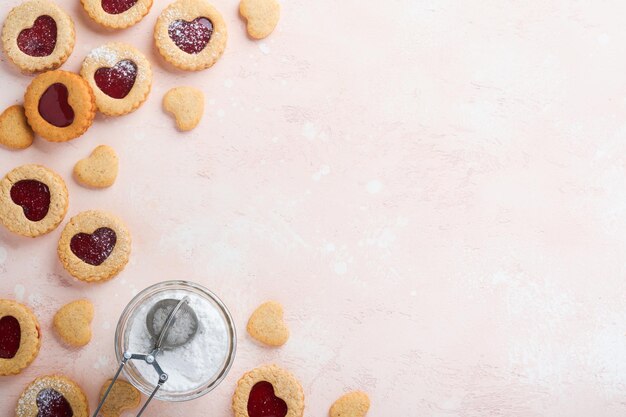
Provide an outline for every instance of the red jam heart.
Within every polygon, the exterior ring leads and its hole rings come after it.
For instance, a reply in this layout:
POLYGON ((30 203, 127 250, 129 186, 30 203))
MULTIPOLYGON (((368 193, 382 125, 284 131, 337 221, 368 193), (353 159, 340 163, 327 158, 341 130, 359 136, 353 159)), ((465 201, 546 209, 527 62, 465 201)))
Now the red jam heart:
POLYGON ((286 402, 275 395, 273 385, 266 381, 260 381, 254 385, 250 393, 247 406, 247 409, 249 417, 282 417, 286 416, 288 409, 286 402))
POLYGON ((95 230, 93 234, 79 233, 73 236, 70 242, 70 249, 78 258, 91 265, 97 266, 103 263, 109 256, 115 247, 116 241, 116 233, 111 228, 103 227, 95 230))
POLYGON ((168 29, 169 36, 180 49, 189 54, 196 54, 202 51, 208 43, 213 33, 213 24, 208 18, 200 17, 190 22, 182 20, 177 20, 171 23, 168 29))
POLYGON ((31 221, 39 221, 46 217, 49 210, 50 202, 50 192, 47 185, 37 180, 20 180, 11 187, 10 196, 14 203, 22 207, 25 217, 31 221))
POLYGON ((0 319, 0 358, 5 359, 10 359, 14 357, 19 349, 21 338, 21 328, 18 320, 12 316, 5 316, 0 319))
POLYGON ((136 64, 129 60, 122 60, 111 68, 100 68, 95 72, 94 77, 96 84, 104 93, 113 98, 118 99, 122 99, 128 95, 135 83, 138 68, 136 64))
POLYGON ((40 391, 37 396, 36 401, 38 412, 37 417, 73 417, 73 411, 69 403, 63 395, 54 389, 47 388, 40 391))
POLYGON ((38 110, 43 119, 49 123, 57 127, 65 127, 69 126, 73 123, 75 115, 73 109, 68 103, 69 92, 66 86, 61 83, 56 83, 49 86, 39 99, 38 110))
POLYGON ((22 30, 17 37, 17 45, 22 52, 30 56, 37 57, 43 57, 51 55, 55 49, 57 38, 57 25, 54 19, 47 15, 37 17, 32 28, 22 30))
POLYGON ((138 0, 102 0, 101 5, 104 11, 109 14, 120 14, 128 10, 136 4, 138 0))

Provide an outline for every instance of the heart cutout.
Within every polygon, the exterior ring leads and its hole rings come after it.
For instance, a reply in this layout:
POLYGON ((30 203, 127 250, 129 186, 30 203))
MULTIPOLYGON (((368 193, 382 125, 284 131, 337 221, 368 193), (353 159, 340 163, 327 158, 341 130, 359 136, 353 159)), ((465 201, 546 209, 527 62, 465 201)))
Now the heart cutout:
MULTIPOLYGON (((126 381, 118 379, 114 384, 105 402, 100 411, 101 417, 119 417, 124 411, 134 409, 140 404, 141 396, 139 391, 132 385, 126 381)), ((104 384, 100 392, 100 401, 112 380, 108 379, 104 384)))
POLYGON ((55 48, 57 40, 57 26, 56 21, 50 16, 44 15, 38 17, 31 28, 25 29, 20 32, 17 38, 17 44, 19 49, 24 53, 30 56, 37 57, 43 57, 51 55, 55 48))
POLYGON ((92 332, 90 327, 94 314, 94 309, 92 303, 87 300, 78 300, 69 303, 60 308, 55 315, 53 321, 55 329, 59 335, 67 344, 77 347, 85 346, 91 340, 92 332))
POLYGON ((116 232, 107 227, 102 227, 95 230, 93 234, 79 233, 72 237, 70 243, 70 249, 76 256, 86 263, 95 266, 99 266, 109 257, 115 246, 117 238, 116 232))
POLYGON ((10 192, 11 198, 14 203, 22 207, 25 217, 31 221, 40 221, 47 215, 50 205, 50 192, 48 186, 40 181, 30 179, 28 180, 21 180, 12 185, 10 192))
POLYGON ((280 5, 277 0, 241 0, 239 9, 240 14, 247 20, 246 29, 250 37, 257 39, 262 39, 270 35, 277 25, 280 17, 280 5))
POLYGON ((365 392, 359 391, 353 391, 344 395, 334 402, 330 409, 329 413, 330 417, 343 417, 347 416, 356 417, 365 417, 370 407, 370 401, 369 397, 365 392))
POLYGON ((274 388, 270 382, 264 381, 260 381, 253 386, 250 392, 247 405, 247 409, 249 417, 285 417, 288 411, 287 405, 285 401, 275 395, 274 388))
POLYGON ((20 105, 13 105, 5 110, 0 116, 0 145, 2 145, 12 149, 24 149, 28 147, 32 144, 34 138, 34 134, 27 121, 25 114, 24 107, 20 105))
POLYGON ((21 327, 19 322, 14 316, 5 316, 0 319, 0 359, 12 359, 17 353, 19 349, 21 340, 21 327))
POLYGON ((47 387, 39 392, 36 399, 36 403, 38 410, 37 417, 73 417, 73 411, 71 406, 67 400, 62 394, 55 390, 47 387))
POLYGON ((38 110, 43 119, 54 126, 63 128, 69 126, 73 123, 75 115, 73 109, 69 103, 69 92, 67 87, 61 83, 54 83, 47 88, 41 96, 38 105, 38 110))
POLYGON ((204 112, 204 94, 198 89, 191 87, 177 87, 168 91, 164 97, 163 102, 163 108, 174 116, 178 129, 182 131, 189 131, 195 128, 201 120, 204 112))
POLYGON ((210 40, 213 32, 213 25, 211 21, 204 17, 199 17, 190 22, 183 20, 177 20, 171 23, 168 29, 168 35, 180 49, 189 54, 198 54, 204 49, 210 40))
POLYGON ((106 13, 114 15, 124 13, 136 4, 138 0, 102 0, 101 3, 102 8, 106 13))
POLYGON ((274 301, 269 301, 259 306, 252 314, 249 319, 247 326, 248 333, 255 339, 269 346, 280 346, 286 343, 289 337, 289 330, 283 319, 284 312, 281 304, 274 301))
POLYGON ((92 187, 101 188, 109 187, 114 183, 118 173, 119 163, 117 155, 112 147, 105 145, 100 145, 93 150, 90 156, 77 162, 74 168, 74 174, 78 182, 84 185, 92 187))
POLYGON ((134 86, 137 75, 138 67, 133 61, 127 60, 123 60, 108 68, 100 68, 95 72, 94 77, 95 82, 99 89, 109 96, 116 99, 123 99, 128 95, 134 86))

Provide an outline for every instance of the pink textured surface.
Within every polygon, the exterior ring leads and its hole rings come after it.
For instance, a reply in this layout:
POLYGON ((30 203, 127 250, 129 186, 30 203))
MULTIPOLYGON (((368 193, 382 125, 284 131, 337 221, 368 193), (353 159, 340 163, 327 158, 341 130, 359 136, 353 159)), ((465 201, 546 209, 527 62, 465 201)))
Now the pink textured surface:
MULTIPOLYGON (((44 163, 65 176, 70 193, 69 216, 90 208, 108 209, 125 219, 134 237, 131 263, 117 279, 102 285, 87 285, 71 280, 56 260, 55 249, 60 230, 33 241, 0 230, 0 295, 22 300, 35 309, 43 325, 44 343, 37 361, 20 376, 0 379, 0 416, 10 416, 17 396, 28 381, 41 374, 63 372, 85 387, 93 408, 98 388, 114 372, 113 335, 118 314, 136 291, 161 280, 180 278, 202 283, 221 296, 231 309, 239 329, 239 351, 233 370, 219 388, 202 399, 182 404, 156 403, 147 415, 177 417, 196 415, 228 416, 233 385, 243 372, 264 362, 275 362, 293 371, 302 381, 307 399, 307 416, 321 416, 345 389, 360 388, 372 394, 371 416, 622 417, 626 411, 626 308, 624 304, 626 233, 626 92, 622 81, 626 72, 626 10, 622 1, 430 1, 282 0, 283 16, 275 34, 260 43, 248 40, 234 0, 215 0, 229 27, 229 43, 223 59, 212 69, 191 75, 167 67, 153 50, 150 31, 165 1, 159 0, 143 23, 124 31, 109 33, 90 23, 76 0, 58 0, 74 17, 78 32, 76 50, 64 68, 76 71, 88 50, 110 40, 129 41, 148 55, 155 68, 154 88, 148 102, 132 116, 100 118, 84 137, 63 145, 37 139, 32 148, 19 152, 0 151, 2 172, 26 162, 44 163), (79 351, 66 350, 51 331, 51 317, 58 306, 77 297, 87 297, 95 303, 94 341, 79 351), (269 298, 283 302, 292 335, 287 345, 277 351, 257 346, 245 333, 245 322, 254 307, 269 298), (115 147, 121 157, 118 183, 106 191, 84 190, 70 177, 73 164, 102 142, 115 147), (161 109, 160 99, 169 88, 183 84, 201 87, 207 96, 206 115, 197 130, 180 135, 161 109)), ((19 102, 30 77, 21 75, 2 57, 0 108, 19 102)), ((4 0, 0 8, 1 19, 18 0, 4 0)))

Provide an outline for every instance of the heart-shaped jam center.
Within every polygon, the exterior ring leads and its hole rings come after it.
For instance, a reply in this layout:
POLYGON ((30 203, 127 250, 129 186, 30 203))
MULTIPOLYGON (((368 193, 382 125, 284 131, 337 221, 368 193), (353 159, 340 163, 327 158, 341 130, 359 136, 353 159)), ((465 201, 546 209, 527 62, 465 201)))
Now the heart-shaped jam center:
POLYGON ((109 14, 120 14, 128 10, 136 4, 138 0, 102 0, 101 5, 104 11, 109 14))
POLYGON ((15 357, 20 346, 21 336, 21 328, 18 320, 12 316, 5 316, 0 319, 0 358, 5 359, 10 359, 15 357))
POLYGON ((115 231, 107 227, 103 227, 95 230, 93 234, 79 233, 73 236, 70 242, 70 249, 78 258, 91 265, 97 266, 103 263, 109 257, 115 246, 117 237, 115 231))
POLYGON ((62 394, 55 390, 50 388, 45 388, 38 393, 36 400, 38 411, 37 417, 73 417, 73 412, 71 406, 67 400, 62 394))
POLYGON ((122 60, 111 68, 100 68, 95 72, 94 77, 96 84, 104 93, 113 98, 118 99, 122 99, 127 96, 133 87, 137 76, 137 66, 133 61, 127 60, 122 60))
POLYGON ((16 204, 22 207, 25 217, 31 221, 40 221, 47 215, 50 205, 50 192, 47 185, 37 180, 20 180, 11 187, 10 194, 12 201, 16 204))
POLYGON ((69 126, 73 123, 75 115, 73 109, 68 102, 69 92, 66 86, 61 83, 56 83, 49 86, 44 92, 40 98, 38 106, 38 110, 43 119, 49 123, 57 127, 65 127, 69 126))
POLYGON ((199 17, 191 22, 183 20, 177 20, 171 23, 168 29, 169 36, 180 49, 189 54, 196 54, 202 51, 208 43, 213 33, 213 25, 211 21, 204 17, 199 17))
POLYGON ((57 38, 57 25, 55 20, 51 17, 47 15, 37 17, 32 28, 22 30, 17 37, 17 45, 22 52, 30 56, 37 57, 43 57, 51 55, 55 49, 57 38))
POLYGON ((249 417, 282 417, 286 416, 288 409, 286 402, 275 395, 273 385, 266 381, 260 381, 253 386, 249 395, 247 409, 249 417))

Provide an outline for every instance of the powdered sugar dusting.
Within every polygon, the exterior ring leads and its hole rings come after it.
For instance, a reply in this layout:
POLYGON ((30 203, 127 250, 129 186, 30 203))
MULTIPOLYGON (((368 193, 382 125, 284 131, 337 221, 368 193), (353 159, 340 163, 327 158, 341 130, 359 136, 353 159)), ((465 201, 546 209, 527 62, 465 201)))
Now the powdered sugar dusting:
POLYGON ((190 22, 183 20, 176 20, 171 23, 168 28, 168 35, 181 50, 190 54, 198 54, 206 47, 213 33, 213 23, 208 19, 201 16, 190 22))
POLYGON ((35 405, 40 410, 40 414, 45 415, 52 415, 46 407, 50 408, 54 407, 61 402, 63 398, 62 394, 70 392, 73 387, 66 380, 53 377, 42 377, 34 381, 22 395, 18 401, 16 411, 16 415, 28 415, 28 410, 35 405))

